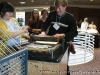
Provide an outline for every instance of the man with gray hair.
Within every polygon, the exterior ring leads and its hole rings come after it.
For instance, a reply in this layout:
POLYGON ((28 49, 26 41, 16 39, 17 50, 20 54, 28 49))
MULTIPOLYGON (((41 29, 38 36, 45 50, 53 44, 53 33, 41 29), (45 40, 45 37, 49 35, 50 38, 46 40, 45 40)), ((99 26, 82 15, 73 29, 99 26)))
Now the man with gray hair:
MULTIPOLYGON (((46 35, 46 31, 49 26, 49 30, 47 35, 50 35, 56 37, 64 36, 65 41, 64 44, 64 50, 66 50, 67 46, 67 42, 68 42, 72 41, 75 36, 77 36, 78 32, 77 33, 76 21, 73 15, 67 12, 66 10, 68 5, 68 1, 66 0, 55 0, 54 4, 55 8, 55 10, 51 11, 48 16, 46 20, 43 24, 41 30, 41 34, 38 35, 45 36, 46 35)), ((67 66, 67 71, 68 69, 67 74, 68 75, 70 75, 69 68, 68 64, 67 66)), ((69 51, 68 54, 69 56, 69 51)))

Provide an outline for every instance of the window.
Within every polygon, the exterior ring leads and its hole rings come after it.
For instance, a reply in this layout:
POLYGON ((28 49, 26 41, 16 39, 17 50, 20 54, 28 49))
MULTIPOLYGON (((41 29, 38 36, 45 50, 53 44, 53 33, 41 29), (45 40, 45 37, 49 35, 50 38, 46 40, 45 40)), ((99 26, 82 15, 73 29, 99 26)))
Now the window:
POLYGON ((20 25, 20 26, 24 26, 25 24, 25 12, 16 12, 16 18, 18 21, 20 25))

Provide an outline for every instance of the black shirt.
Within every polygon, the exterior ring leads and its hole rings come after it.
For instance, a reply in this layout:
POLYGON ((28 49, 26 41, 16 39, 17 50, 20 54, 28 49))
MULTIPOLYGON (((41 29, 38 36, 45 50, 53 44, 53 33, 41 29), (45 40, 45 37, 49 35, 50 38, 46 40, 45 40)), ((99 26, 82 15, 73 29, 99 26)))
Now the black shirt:
POLYGON ((70 41, 78 34, 76 25, 76 21, 73 15, 67 12, 63 13, 65 14, 63 15, 59 18, 56 13, 56 11, 51 11, 48 16, 45 22, 43 23, 42 27, 42 31, 46 31, 49 26, 50 26, 49 30, 48 35, 53 35, 57 33, 64 33, 65 35, 65 39, 66 41, 70 41), (57 30, 52 26, 55 25, 51 23, 54 22, 59 22, 67 26, 68 24, 68 27, 60 26, 61 27, 57 30))

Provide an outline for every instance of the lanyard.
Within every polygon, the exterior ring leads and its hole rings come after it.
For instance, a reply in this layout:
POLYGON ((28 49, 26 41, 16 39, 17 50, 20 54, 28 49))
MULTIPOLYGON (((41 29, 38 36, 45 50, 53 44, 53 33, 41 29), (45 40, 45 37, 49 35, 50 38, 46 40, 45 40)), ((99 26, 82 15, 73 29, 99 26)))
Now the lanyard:
POLYGON ((60 16, 56 16, 56 22, 58 22, 60 23, 60 19, 66 14, 66 12, 60 16), (57 20, 58 17, 58 21, 57 20))

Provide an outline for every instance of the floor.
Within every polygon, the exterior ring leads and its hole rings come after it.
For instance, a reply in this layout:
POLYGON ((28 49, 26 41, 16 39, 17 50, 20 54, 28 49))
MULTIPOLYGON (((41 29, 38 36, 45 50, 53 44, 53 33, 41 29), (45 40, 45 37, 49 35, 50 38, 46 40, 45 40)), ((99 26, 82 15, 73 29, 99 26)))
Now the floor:
POLYGON ((77 65, 73 65, 69 67, 70 69, 70 74, 73 75, 100 75, 100 48, 95 48, 94 51, 94 58, 90 61, 84 64, 77 65))
POLYGON ((76 53, 74 54, 70 53, 68 64, 69 66, 82 64, 86 63, 92 60, 93 60, 94 54, 94 48, 93 47, 91 48, 85 48, 81 46, 77 45, 74 46, 75 48, 76 53))

